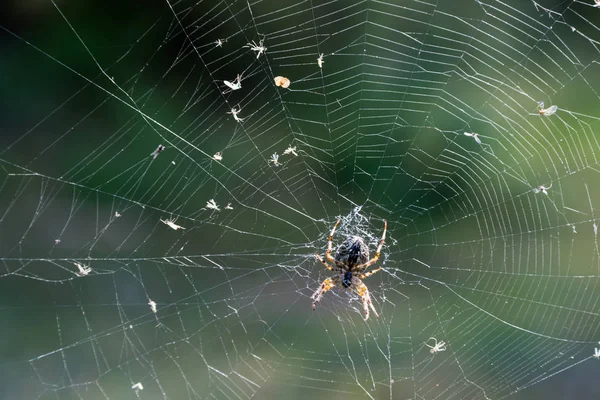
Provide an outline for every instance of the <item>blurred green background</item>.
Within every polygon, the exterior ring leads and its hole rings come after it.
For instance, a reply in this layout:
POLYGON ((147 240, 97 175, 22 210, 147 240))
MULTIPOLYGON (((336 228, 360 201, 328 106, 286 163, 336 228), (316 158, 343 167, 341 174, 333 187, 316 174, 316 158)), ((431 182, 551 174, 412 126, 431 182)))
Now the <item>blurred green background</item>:
POLYGON ((532 399, 597 398, 600 392, 592 383, 600 363, 591 357, 598 342, 598 284, 600 257, 597 240, 598 164, 598 10, 582 2, 279 1, 75 2, 37 0, 4 3, 0 23, 2 44, 0 126, 0 287, 1 399, 254 398, 532 399), (373 253, 386 218, 389 227, 380 265, 386 269, 366 281, 381 317, 363 321, 358 297, 334 288, 312 313, 310 296, 330 273, 314 260, 314 252, 325 253, 328 233, 338 217, 344 218, 334 238, 334 245, 350 234, 365 237, 373 253), (423 343, 432 337, 447 343, 448 350, 432 355, 423 343), (242 89, 228 94, 222 82, 242 73, 242 89), (560 107, 555 116, 540 116, 537 101, 560 107), (263 39, 267 50, 259 57, 243 45, 263 39), (278 74, 293 81, 289 91, 271 83, 278 74), (173 231, 159 220, 170 218, 186 230, 173 231), (76 262, 93 268, 88 276, 78 276, 76 262), (238 105, 243 124, 226 113, 238 105), (167 147, 154 161, 150 155, 160 143, 167 147), (267 163, 274 152, 280 154, 281 167, 267 163), (220 212, 205 209, 210 198, 219 204, 220 212), (281 155, 288 146, 295 146, 299 156, 281 155), (477 132, 481 145, 463 132, 477 132), (546 195, 533 189, 552 184, 546 195), (324 68, 317 67, 318 54, 324 54, 324 68), (222 151, 222 163, 210 158, 222 151))

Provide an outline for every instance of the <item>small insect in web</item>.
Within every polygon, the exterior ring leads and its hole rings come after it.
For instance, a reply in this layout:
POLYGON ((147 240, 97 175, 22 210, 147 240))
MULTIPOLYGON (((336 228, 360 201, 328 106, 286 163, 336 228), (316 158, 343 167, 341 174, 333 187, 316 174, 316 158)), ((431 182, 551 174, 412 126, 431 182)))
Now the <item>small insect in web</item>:
POLYGON ((335 268, 330 265, 316 252, 315 256, 328 270, 338 273, 332 277, 325 279, 318 290, 312 295, 313 302, 312 307, 314 311, 316 306, 326 292, 334 287, 338 287, 342 289, 353 290, 362 298, 364 317, 365 322, 369 317, 369 308, 373 311, 376 317, 379 317, 372 303, 370 295, 367 287, 362 280, 383 269, 381 267, 369 272, 363 273, 367 268, 377 262, 380 256, 381 249, 385 241, 385 237, 387 228, 387 223, 384 219, 384 228, 383 233, 374 257, 369 259, 370 254, 368 247, 362 238, 357 236, 349 236, 343 243, 339 245, 336 251, 335 258, 331 255, 332 249, 332 241, 334 233, 341 220, 338 219, 331 232, 328 238, 328 249, 326 253, 326 259, 330 262, 335 265, 335 268))
POLYGON ((552 107, 544 108, 544 102, 542 101, 543 102, 538 102, 538 110, 540 115, 549 116, 553 115, 558 109, 559 108, 555 105, 550 106, 552 107))
POLYGON ((473 138, 477 143, 481 145, 482 143, 483 142, 479 139, 479 135, 476 133, 464 132, 465 137, 466 136, 473 137, 473 138))
POLYGON ((134 390, 139 391, 139 390, 143 390, 144 388, 141 382, 139 382, 135 384, 130 387, 134 390))
POLYGON ((552 188, 552 184, 548 185, 547 187, 543 185, 538 186, 538 187, 533 189, 533 192, 536 193, 536 194, 541 192, 542 193, 546 195, 548 195, 548 193, 547 191, 552 188))
POLYGON ((187 228, 185 228, 176 224, 174 219, 165 219, 167 220, 160 219, 160 221, 168 226, 174 230, 185 229, 187 228))
POLYGON ((297 151, 297 147, 295 146, 293 147, 289 146, 283 153, 283 155, 286 155, 291 154, 295 156, 298 156, 297 151))
POLYGON ((253 41, 242 47, 248 47, 252 51, 258 52, 257 53, 257 59, 259 58, 261 54, 265 53, 267 49, 268 48, 264 46, 264 39, 260 40, 258 45, 253 41))
POLYGON ((155 151, 150 154, 153 158, 154 159, 156 159, 161 152, 165 149, 165 145, 164 147, 161 143, 161 145, 159 145, 155 151))
POLYGON ((426 346, 430 348, 430 352, 431 354, 435 354, 439 352, 445 351, 447 350, 446 345, 447 344, 443 341, 438 342, 436 338, 432 337, 427 340, 434 340, 435 342, 433 346, 430 345, 425 342, 424 343, 426 346))
POLYGON ((228 40, 226 39, 218 39, 214 42, 217 48, 218 47, 222 47, 222 45, 228 40))
POLYGON ((323 58, 324 54, 322 53, 321 53, 317 60, 318 65, 321 69, 324 62, 323 58))
POLYGON ((231 203, 228 203, 225 208, 227 210, 233 210, 233 206, 232 208, 231 203))
POLYGON ((74 263, 73 263, 78 269, 79 270, 75 273, 80 277, 83 277, 88 275, 92 270, 90 266, 76 262, 74 263))
POLYGON ((148 305, 149 305, 151 310, 153 313, 157 313, 157 303, 152 300, 149 300, 148 305))
POLYGON ((239 73, 236 78, 236 79, 231 82, 226 80, 223 81, 223 83, 227 86, 233 91, 241 89, 241 76, 239 73))
POLYGON ((120 218, 121 216, 121 215, 117 210, 114 215, 116 219, 117 218, 120 218))
POLYGON ((211 200, 207 201, 205 208, 208 209, 212 209, 216 211, 220 211, 220 209, 214 199, 209 199, 211 200))
POLYGON ((222 161, 223 157, 222 158, 222 153, 220 152, 218 152, 214 154, 212 158, 216 161, 222 161))
POLYGON ((241 111, 241 108, 239 108, 233 107, 230 112, 226 112, 229 114, 232 114, 235 121, 240 122, 241 122, 245 119, 238 117, 238 115, 241 111))
POLYGON ((268 161, 268 163, 273 163, 274 166, 277 167, 281 165, 278 160, 279 156, 276 152, 274 153, 273 153, 268 161))
POLYGON ((274 81, 275 85, 280 87, 287 88, 289 87, 291 83, 289 79, 285 77, 281 76, 278 76, 274 78, 274 81))
POLYGON ((595 2, 596 3, 592 6, 597 8, 600 7, 600 0, 594 0, 595 2))
POLYGON ((593 358, 600 359, 600 349, 596 348, 594 350, 594 355, 592 356, 593 358))

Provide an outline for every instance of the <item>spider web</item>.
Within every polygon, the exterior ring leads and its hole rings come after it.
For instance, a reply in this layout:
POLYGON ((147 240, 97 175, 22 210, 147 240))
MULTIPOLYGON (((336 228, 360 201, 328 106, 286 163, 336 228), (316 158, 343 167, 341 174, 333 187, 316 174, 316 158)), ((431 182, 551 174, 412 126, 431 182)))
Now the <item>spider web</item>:
POLYGON ((2 365, 1 398, 72 399, 247 399, 292 398, 451 399, 592 398, 597 388, 566 383, 588 382, 599 370, 592 356, 600 338, 598 306, 600 255, 598 245, 599 159, 598 125, 600 12, 591 2, 461 1, 150 1, 63 2, 48 0, 14 4, 0 22, 4 48, 0 191, 0 273, 2 365), (334 246, 350 234, 363 237, 373 253, 387 219, 388 235, 378 265, 384 270, 365 280, 380 316, 363 322, 360 297, 334 287, 312 312, 310 296, 331 273, 314 259, 327 249, 327 235, 339 217, 334 246), (242 88, 232 91, 222 82, 240 75, 242 88), (559 107, 554 115, 540 115, 539 102, 559 107), (276 75, 291 80, 289 90, 273 85, 276 75), (261 54, 244 45, 260 42, 267 50, 261 54), (149 156, 160 144, 166 147, 156 158, 149 156), (445 351, 429 352, 436 341, 445 351))

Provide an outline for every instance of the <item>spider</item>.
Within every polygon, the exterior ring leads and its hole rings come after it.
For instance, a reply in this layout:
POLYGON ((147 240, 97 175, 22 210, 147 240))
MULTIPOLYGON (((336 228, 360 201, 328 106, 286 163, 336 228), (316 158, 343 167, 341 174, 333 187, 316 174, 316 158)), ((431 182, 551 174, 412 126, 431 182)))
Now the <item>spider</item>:
POLYGON ((443 341, 438 342, 436 338, 431 337, 429 340, 434 340, 435 342, 434 346, 432 346, 424 342, 425 345, 430 348, 430 353, 433 354, 443 351, 447 351, 446 345, 447 344, 443 341))
POLYGON ((357 236, 349 236, 336 250, 335 258, 331 255, 332 251, 332 238, 340 220, 338 219, 333 228, 328 238, 328 249, 326 253, 326 259, 338 268, 331 267, 318 253, 315 254, 317 259, 328 269, 338 273, 335 276, 325 279, 318 290, 312 296, 313 302, 312 306, 313 310, 326 292, 336 286, 345 289, 353 290, 362 298, 365 322, 369 317, 369 307, 378 318, 379 316, 372 303, 367 287, 361 280, 368 277, 383 269, 379 268, 366 273, 363 273, 367 268, 377 262, 380 256, 380 252, 385 240, 385 236, 387 228, 387 221, 384 220, 384 228, 381 240, 378 246, 374 257, 369 259, 369 249, 362 238, 357 236))

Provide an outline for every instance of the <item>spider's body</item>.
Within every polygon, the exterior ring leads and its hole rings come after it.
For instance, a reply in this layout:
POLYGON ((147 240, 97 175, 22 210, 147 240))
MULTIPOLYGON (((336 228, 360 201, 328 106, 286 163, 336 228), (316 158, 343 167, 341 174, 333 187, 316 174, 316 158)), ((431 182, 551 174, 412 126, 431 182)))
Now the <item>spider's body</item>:
POLYGON ((384 229, 383 234, 375 255, 374 259, 369 259, 370 253, 368 247, 362 238, 357 236, 353 236, 347 237, 345 241, 337 247, 335 258, 331 255, 332 249, 332 239, 336 228, 340 221, 338 220, 332 230, 328 240, 328 249, 326 253, 326 257, 329 262, 335 264, 335 268, 331 266, 318 254, 316 254, 317 259, 332 271, 338 274, 325 280, 317 291, 312 295, 313 303, 313 311, 324 294, 327 291, 336 286, 346 289, 353 290, 360 295, 363 301, 363 307, 366 321, 369 316, 369 308, 379 317, 371 301, 367 287, 361 280, 381 270, 381 268, 376 269, 367 273, 363 273, 367 268, 378 260, 384 241, 388 222, 384 221, 384 229))

